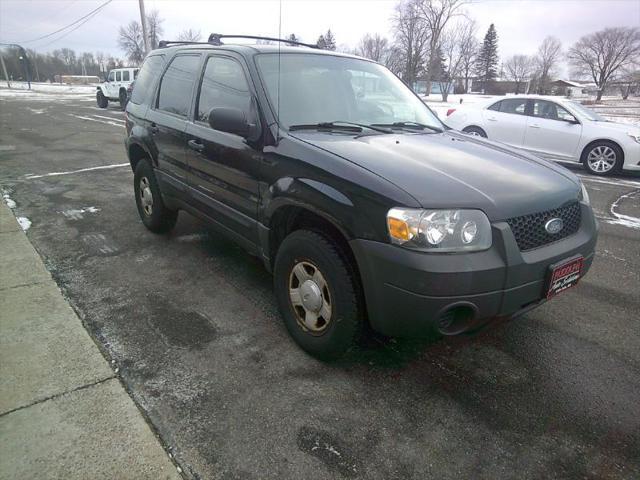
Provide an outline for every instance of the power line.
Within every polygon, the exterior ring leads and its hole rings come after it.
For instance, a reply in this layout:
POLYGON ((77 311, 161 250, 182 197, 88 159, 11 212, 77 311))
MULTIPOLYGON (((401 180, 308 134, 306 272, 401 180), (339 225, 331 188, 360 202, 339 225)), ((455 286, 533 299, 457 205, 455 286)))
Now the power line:
MULTIPOLYGON (((98 14, 100 10, 96 10, 91 16, 87 17, 80 23, 72 29, 64 33, 58 37, 44 45, 43 45, 38 48, 44 48, 58 41, 67 36, 82 26, 98 14)), ((108 0, 103 6, 111 2, 113 0, 108 0)))
MULTIPOLYGON (((33 39, 16 43, 30 43, 34 42, 50 37, 71 27, 86 19, 89 19, 95 14, 114 0, 107 0, 95 9, 71 23, 66 26, 46 35, 33 39)), ((86 22, 82 22, 79 26, 84 23, 86 22)), ((74 31, 74 29, 70 31, 74 31)))

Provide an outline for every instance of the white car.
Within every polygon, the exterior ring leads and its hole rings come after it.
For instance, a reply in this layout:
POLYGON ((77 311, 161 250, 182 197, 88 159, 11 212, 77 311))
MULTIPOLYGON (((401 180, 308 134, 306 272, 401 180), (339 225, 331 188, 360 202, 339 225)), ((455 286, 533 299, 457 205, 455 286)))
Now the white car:
POLYGON ((476 106, 449 109, 445 123, 455 129, 524 149, 539 156, 556 161, 581 162, 592 174, 607 175, 622 169, 640 171, 640 130, 638 126, 607 121, 595 112, 576 102, 565 99, 524 95, 492 100, 476 106))
POLYGON ((119 68, 110 70, 105 81, 97 87, 96 98, 98 107, 103 108, 107 108, 109 101, 115 101, 119 102, 122 109, 125 108, 128 98, 127 88, 135 81, 140 68, 119 68))

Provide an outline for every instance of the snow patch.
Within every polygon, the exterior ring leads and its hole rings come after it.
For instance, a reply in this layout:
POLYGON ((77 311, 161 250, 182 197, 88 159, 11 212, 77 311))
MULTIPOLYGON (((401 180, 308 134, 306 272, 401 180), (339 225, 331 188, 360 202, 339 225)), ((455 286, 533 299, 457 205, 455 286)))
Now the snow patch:
POLYGON ((13 209, 17 208, 16 207, 16 202, 12 199, 8 193, 3 193, 3 199, 8 208, 13 209))
POLYGON ((13 145, 0 145, 0 151, 12 151, 16 150, 16 147, 13 145))
POLYGON ((60 212, 66 217, 72 220, 79 220, 83 218, 85 213, 96 213, 100 211, 98 207, 90 206, 89 207, 85 207, 78 209, 68 209, 60 212))
POLYGON ((620 203, 623 199, 631 197, 631 196, 639 193, 638 191, 634 191, 626 194, 622 195, 611 205, 610 210, 611 214, 616 218, 612 219, 608 219, 607 223, 619 225, 634 229, 640 230, 640 218, 634 217, 629 215, 625 215, 617 212, 620 203))
POLYGON ((27 217, 20 216, 16 217, 16 218, 19 224, 23 231, 26 231, 31 227, 32 223, 27 217))
POLYGON ((27 107, 27 111, 28 110, 34 114, 42 114, 46 112, 46 109, 44 108, 40 109, 30 108, 32 107, 27 107))

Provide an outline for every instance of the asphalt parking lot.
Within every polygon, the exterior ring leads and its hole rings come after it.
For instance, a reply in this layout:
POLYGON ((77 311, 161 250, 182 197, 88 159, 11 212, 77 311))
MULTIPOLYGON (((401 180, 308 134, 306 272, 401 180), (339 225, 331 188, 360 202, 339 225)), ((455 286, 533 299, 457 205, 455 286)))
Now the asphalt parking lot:
POLYGON ((0 98, 0 187, 28 228, 27 235, 103 352, 114 361, 122 380, 188 478, 211 479, 402 479, 515 478, 640 479, 640 178, 627 175, 604 179, 582 175, 601 225, 594 267, 579 286, 520 318, 470 337, 416 341, 374 342, 337 364, 323 364, 306 355, 290 340, 276 310, 270 276, 259 262, 185 213, 181 214, 176 229, 168 236, 156 236, 145 229, 138 217, 132 192, 132 175, 123 149, 124 115, 114 106, 100 110, 91 96, 24 95, 0 98))

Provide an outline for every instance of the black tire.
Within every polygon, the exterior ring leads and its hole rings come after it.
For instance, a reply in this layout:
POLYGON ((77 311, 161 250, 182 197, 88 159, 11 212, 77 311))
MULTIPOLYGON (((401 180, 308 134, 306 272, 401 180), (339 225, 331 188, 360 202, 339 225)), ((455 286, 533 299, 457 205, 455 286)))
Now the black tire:
POLYGON ((175 226, 177 219, 178 211, 169 209, 164 203, 152 166, 147 160, 140 160, 136 167, 134 175, 134 190, 138 212, 143 223, 149 230, 155 233, 165 233, 171 230, 175 226), (151 207, 149 210, 147 201, 149 193, 151 194, 151 207), (142 186, 143 182, 146 187, 142 186))
POLYGON ((104 108, 103 109, 108 107, 108 99, 106 98, 101 90, 98 90, 96 94, 96 99, 98 108, 104 108))
POLYGON ((274 287, 278 305, 288 331, 299 346, 313 356, 323 360, 333 360, 341 357, 362 338, 364 327, 364 309, 359 283, 354 266, 333 240, 319 233, 307 230, 297 230, 286 237, 279 248, 275 261, 274 276, 274 287), (294 307, 289 292, 293 279, 295 266, 301 264, 316 266, 326 281, 326 291, 323 287, 323 302, 329 299, 331 315, 329 320, 322 331, 312 331, 301 324, 300 313, 302 306, 294 307))
POLYGON ((462 131, 470 135, 479 136, 484 138, 488 138, 486 133, 482 128, 474 126, 467 126, 469 127, 465 127, 462 131))
POLYGON ((620 172, 623 162, 623 153, 620 147, 611 141, 601 140, 593 142, 586 147, 582 153, 581 157, 581 161, 587 171, 592 174, 602 176, 606 176, 620 172), (599 153, 604 154, 602 158, 602 163, 598 161, 599 153), (613 166, 608 166, 611 159, 613 160, 613 166))
POLYGON ((119 100, 120 108, 124 111, 128 102, 128 96, 126 90, 122 89, 121 89, 119 93, 119 100))

